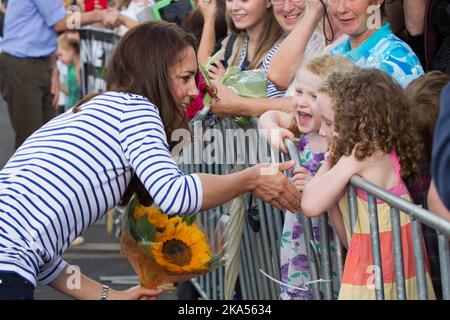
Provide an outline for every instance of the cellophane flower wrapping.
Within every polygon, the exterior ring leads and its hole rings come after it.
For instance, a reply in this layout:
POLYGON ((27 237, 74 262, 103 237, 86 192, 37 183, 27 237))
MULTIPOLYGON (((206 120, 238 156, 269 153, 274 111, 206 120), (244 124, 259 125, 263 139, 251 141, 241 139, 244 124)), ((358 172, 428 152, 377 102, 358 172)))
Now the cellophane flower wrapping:
POLYGON ((155 206, 147 207, 140 205, 136 199, 132 199, 125 212, 123 219, 123 228, 121 238, 121 251, 128 259, 139 278, 142 286, 149 288, 155 288, 161 284, 185 281, 212 271, 224 265, 226 261, 224 251, 225 244, 223 240, 225 231, 215 230, 216 237, 210 242, 203 228, 196 219, 196 215, 168 216, 155 206))
MULTIPOLYGON (((191 105, 187 109, 186 113, 189 120, 193 119, 202 121, 205 127, 212 127, 221 120, 210 111, 211 103, 214 99, 220 99, 217 95, 217 90, 209 77, 208 68, 222 53, 223 49, 209 58, 205 66, 199 64, 199 94, 191 105)), ((238 66, 233 66, 228 68, 225 74, 219 81, 240 96, 250 98, 265 98, 267 94, 267 74, 265 70, 261 69, 249 70, 241 71, 238 66)), ((239 116, 233 118, 240 126, 246 126, 250 125, 249 117, 239 116)))
MULTIPOLYGON (((248 98, 266 98, 267 94, 267 72, 263 69, 259 69, 240 71, 239 66, 231 66, 227 71, 221 80, 222 83, 240 96, 248 98)), ((245 116, 232 117, 241 126, 246 127, 250 125, 250 118, 245 116)))

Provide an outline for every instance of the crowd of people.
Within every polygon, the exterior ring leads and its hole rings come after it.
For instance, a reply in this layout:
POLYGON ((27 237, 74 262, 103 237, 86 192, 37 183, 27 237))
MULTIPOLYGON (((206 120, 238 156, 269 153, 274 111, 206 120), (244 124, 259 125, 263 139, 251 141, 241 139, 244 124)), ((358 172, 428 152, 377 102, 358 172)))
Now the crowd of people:
MULTIPOLYGON (((372 273, 366 268, 372 265, 371 244, 367 194, 357 188, 358 219, 353 230, 350 226, 347 186, 352 175, 357 175, 450 221, 450 189, 446 180, 450 174, 450 84, 450 2, 446 0, 247 0, 199 0, 196 8, 184 18, 179 27, 166 23, 139 23, 137 13, 154 3, 146 0, 116 1, 64 1, 36 0, 10 0, 6 12, 0 59, 0 89, 7 103, 16 138, 16 153, 0 173, 0 194, 11 201, 0 200, 0 269, 24 280, 17 297, 29 298, 36 281, 40 280, 70 295, 62 283, 67 266, 60 258, 62 252, 90 225, 116 204, 127 188, 146 193, 168 214, 192 213, 221 204, 245 192, 252 192, 285 212, 280 262, 282 283, 280 297, 284 299, 312 299, 312 290, 294 290, 310 280, 302 223, 294 213, 300 209, 312 218, 328 211, 330 232, 335 232, 347 251, 340 291, 334 294, 340 299, 375 299, 375 290, 367 285, 372 273), (174 129, 185 126, 184 109, 198 97, 197 62, 205 64, 209 57, 220 51, 219 55, 207 70, 217 89, 217 99, 212 100, 211 111, 220 118, 235 116, 259 116, 258 127, 274 149, 287 153, 284 138, 297 142, 302 168, 290 171, 288 182, 279 172, 269 180, 251 168, 240 173, 220 177, 201 174, 181 175, 171 158, 167 139, 174 129), (98 23, 123 35, 108 65, 106 79, 108 92, 97 96, 80 97, 80 41, 78 32, 65 27, 73 16, 66 9, 74 4, 82 8, 81 25, 98 23), (35 201, 53 214, 42 238, 23 230, 41 230, 43 220, 39 218, 26 225, 20 220, 10 218, 10 213, 18 210, 18 196, 30 206, 36 185, 22 176, 30 171, 50 190, 65 189, 69 194, 56 199, 50 194, 35 201), (267 98, 243 98, 218 81, 232 65, 243 71, 261 69, 267 73, 267 98), (18 250, 16 242, 27 248, 30 242, 37 244, 30 254, 18 250), (95 200, 97 204, 86 212, 76 211, 95 200), (102 159, 92 166, 84 161, 102 159), (50 165, 54 171, 40 167, 43 163, 50 165), (101 162, 110 163, 108 171, 101 162), (24 189, 13 189, 17 183, 24 189), (81 190, 72 190, 75 183, 81 190)), ((385 298, 397 299, 390 209, 385 202, 377 201, 385 298)), ((418 298, 411 220, 407 214, 400 213, 406 293, 409 300, 418 298)), ((424 226, 426 281, 429 299, 441 298, 439 263, 435 231, 424 226)), ((154 297, 158 292, 137 287, 126 293, 112 292, 116 298, 154 297)), ((71 295, 78 298, 92 298, 101 287, 90 279, 84 279, 88 291, 71 295)), ((284 163, 280 169, 290 169, 293 163, 284 163)))

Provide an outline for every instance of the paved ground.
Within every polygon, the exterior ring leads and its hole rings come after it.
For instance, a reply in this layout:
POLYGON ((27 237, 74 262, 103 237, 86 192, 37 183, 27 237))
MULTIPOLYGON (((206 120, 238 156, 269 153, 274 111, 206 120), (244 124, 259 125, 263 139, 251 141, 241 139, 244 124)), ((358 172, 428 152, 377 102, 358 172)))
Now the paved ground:
MULTIPOLYGON (((91 227, 85 235, 86 241, 84 245, 69 248, 66 252, 63 257, 68 263, 78 266, 83 273, 96 280, 106 284, 115 289, 120 290, 127 289, 137 284, 137 279, 127 259, 121 255, 118 239, 112 235, 108 235, 106 231, 106 225, 101 221, 91 227)), ((14 133, 11 127, 9 116, 5 102, 0 98, 0 169, 4 166, 13 153, 14 149, 14 133)), ((40 300, 65 300, 69 298, 47 286, 38 285, 35 294, 35 299, 40 300)), ((172 300, 177 299, 175 286, 169 285, 160 297, 161 300, 172 300)))

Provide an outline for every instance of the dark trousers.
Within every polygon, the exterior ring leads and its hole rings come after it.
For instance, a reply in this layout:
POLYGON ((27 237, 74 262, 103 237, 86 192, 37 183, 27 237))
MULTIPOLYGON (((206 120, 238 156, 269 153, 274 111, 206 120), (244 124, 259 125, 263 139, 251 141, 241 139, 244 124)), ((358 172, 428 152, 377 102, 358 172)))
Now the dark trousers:
POLYGON ((15 145, 16 149, 34 132, 56 115, 56 111, 51 106, 52 99, 51 88, 51 74, 49 58, 18 58, 3 52, 0 56, 0 91, 8 106, 11 122, 16 135, 16 141, 15 145))
POLYGON ((0 272, 0 300, 34 300, 34 288, 30 283, 14 273, 4 272, 0 272))

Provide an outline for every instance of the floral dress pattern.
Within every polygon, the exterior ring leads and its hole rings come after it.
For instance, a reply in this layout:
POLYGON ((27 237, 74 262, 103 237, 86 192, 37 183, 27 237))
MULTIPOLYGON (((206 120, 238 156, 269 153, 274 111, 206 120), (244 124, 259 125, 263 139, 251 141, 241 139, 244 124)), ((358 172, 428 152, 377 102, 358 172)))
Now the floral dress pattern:
POLYGON ((347 57, 360 67, 367 68, 375 68, 383 71, 387 73, 394 79, 404 88, 413 80, 424 74, 424 71, 417 56, 408 45, 392 33, 389 23, 386 23, 366 40, 363 44, 352 50, 348 36, 346 41, 331 50, 331 54, 347 57))
MULTIPOLYGON (((281 272, 281 281, 290 285, 302 288, 304 283, 311 281, 309 270, 309 266, 304 238, 304 227, 301 221, 297 220, 297 215, 286 210, 281 242, 280 258, 281 272)), ((298 149, 300 157, 301 166, 307 169, 315 176, 324 159, 324 153, 314 153, 309 147, 309 136, 305 135, 301 139, 298 145, 298 149)), ((281 285, 280 299, 285 300, 311 300, 313 297, 311 284, 308 286, 309 290, 300 290, 281 285)), ((337 299, 339 285, 337 277, 335 264, 336 248, 333 239, 334 238, 332 229, 329 223, 328 228, 328 234, 330 241, 330 251, 332 262, 332 270, 334 295, 337 299)), ((320 253, 320 236, 319 231, 318 218, 312 218, 313 237, 316 248, 320 253)))

